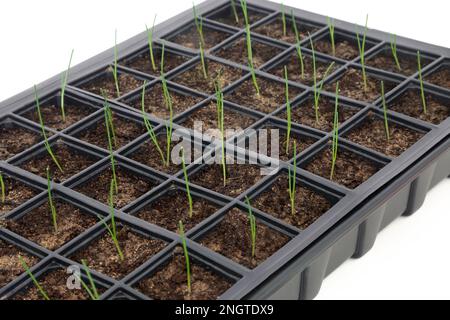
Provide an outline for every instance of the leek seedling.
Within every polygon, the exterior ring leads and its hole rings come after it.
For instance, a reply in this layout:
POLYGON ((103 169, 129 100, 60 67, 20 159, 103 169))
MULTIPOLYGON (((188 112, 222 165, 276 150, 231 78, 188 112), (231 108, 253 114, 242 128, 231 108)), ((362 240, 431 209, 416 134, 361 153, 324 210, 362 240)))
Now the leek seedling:
POLYGON ((296 184, 296 167, 297 162, 296 158, 297 158, 296 142, 294 140, 294 153, 293 168, 292 173, 290 167, 288 170, 288 189, 291 206, 291 214, 294 216, 296 212, 295 207, 296 184))
POLYGON ((400 71, 402 70, 397 53, 397 46, 396 35, 391 35, 391 44, 390 42, 391 50, 392 54, 396 64, 398 70, 400 71))
POLYGON ((337 82, 336 87, 335 107, 334 118, 333 132, 332 149, 332 163, 331 167, 330 180, 333 180, 335 169, 336 162, 337 158, 338 148, 338 138, 339 130, 338 132, 339 122, 338 108, 339 100, 339 82, 337 82))
POLYGON ((186 169, 185 156, 184 150, 185 149, 181 148, 181 155, 182 165, 184 176, 186 190, 189 206, 189 218, 192 218, 193 214, 193 202, 192 197, 190 192, 190 188, 187 171, 186 169))
POLYGON ((203 74, 205 79, 208 79, 208 73, 207 66, 205 60, 205 55, 203 46, 201 40, 199 43, 200 51, 200 55, 202 67, 203 74))
POLYGON ((166 105, 169 110, 169 119, 167 124, 166 122, 166 166, 168 167, 170 164, 170 149, 172 142, 173 120, 173 105, 172 100, 165 77, 164 72, 164 60, 165 48, 164 43, 162 47, 161 68, 161 78, 163 93, 164 100, 166 105))
POLYGON ((284 69, 285 77, 285 95, 286 99, 287 117, 287 125, 286 144, 286 154, 290 153, 289 152, 290 141, 291 127, 291 106, 289 97, 289 93, 288 74, 287 68, 285 65, 284 69))
POLYGON ((187 247, 186 239, 185 235, 184 228, 182 221, 180 219, 179 224, 179 231, 180 237, 182 244, 186 265, 187 281, 188 291, 190 295, 191 293, 191 275, 190 264, 189 255, 187 247))
POLYGON ((114 129, 112 125, 112 113, 108 104, 105 102, 104 116, 105 118, 105 126, 107 135, 108 143, 108 147, 110 154, 111 163, 112 177, 113 184, 117 194, 118 190, 118 187, 116 171, 115 159, 114 154, 113 141, 114 129))
POLYGON ((310 42, 312 54, 313 70, 314 92, 314 103, 316 122, 317 124, 319 121, 319 102, 325 79, 328 75, 335 63, 336 62, 332 62, 327 69, 323 77, 319 88, 317 84, 318 81, 317 76, 316 59, 315 52, 312 40, 310 36, 310 42))
POLYGON ((293 11, 291 11, 291 15, 292 19, 293 27, 296 39, 296 48, 298 59, 299 57, 301 72, 301 78, 304 79, 305 77, 304 64, 304 60, 300 43, 301 42, 300 35, 298 30, 297 25, 293 11))
POLYGON ((36 106, 39 120, 42 134, 44 139, 44 144, 47 151, 50 156, 55 164, 62 173, 64 171, 63 170, 52 150, 50 144, 49 144, 43 120, 40 108, 39 98, 38 98, 36 86, 34 86, 34 90, 35 96, 36 106))
POLYGON ((258 96, 260 95, 260 91, 259 86, 257 82, 256 74, 253 59, 252 42, 251 38, 250 27, 248 15, 247 6, 246 0, 240 0, 243 13, 245 21, 246 37, 247 50, 249 67, 251 70, 252 81, 258 96))
POLYGON ((427 112, 427 105, 425 96, 423 80, 422 76, 421 59, 420 51, 417 51, 418 70, 420 84, 421 96, 422 101, 423 111, 426 115, 427 112))
POLYGON ((141 103, 141 108, 144 124, 147 130, 147 132, 150 138, 157 150, 160 155, 160 156, 164 166, 165 164, 165 159, 164 154, 158 142, 157 136, 154 132, 153 127, 149 119, 146 114, 145 109, 145 90, 147 82, 148 81, 144 81, 144 84, 142 92, 141 103))
POLYGON ((80 278, 82 277, 78 277, 78 279, 83 287, 86 291, 92 300, 99 300, 99 294, 96 288, 96 286, 94 282, 90 272, 88 268, 85 260, 81 260, 84 270, 88 278, 91 288, 89 288, 85 282, 80 278))
POLYGON ((327 17, 327 21, 330 35, 330 40, 332 47, 332 55, 334 56, 336 55, 335 40, 335 28, 334 21, 327 17))
POLYGON ((115 38, 114 55, 113 78, 114 76, 115 85, 116 89, 117 97, 120 97, 121 94, 120 93, 118 74, 118 58, 117 39, 117 30, 115 30, 115 38))
POLYGON ((63 73, 61 77, 61 96, 60 105, 62 116, 63 122, 67 121, 66 120, 65 111, 65 92, 67 85, 68 81, 69 71, 71 67, 72 58, 73 56, 74 50, 72 50, 71 53, 68 67, 66 72, 63 73))
POLYGON ((146 27, 145 25, 148 38, 149 53, 150 53, 151 64, 154 72, 158 71, 157 70, 157 68, 154 57, 153 44, 153 36, 155 23, 157 15, 155 15, 153 23, 151 30, 148 29, 147 24, 146 27))
POLYGON ((256 249, 256 238, 257 234, 256 225, 256 219, 252 212, 252 208, 251 207, 249 198, 246 195, 245 200, 248 210, 248 217, 250 225, 251 245, 251 254, 252 258, 255 257, 256 249))
POLYGON ((283 32, 283 36, 286 37, 287 33, 287 29, 286 16, 285 12, 284 5, 285 4, 281 3, 281 10, 280 8, 282 15, 282 22, 283 32))
POLYGON ((30 269, 27 264, 21 256, 19 254, 18 258, 22 265, 22 266, 28 275, 32 280, 39 292, 45 300, 50 300, 49 296, 47 294, 37 280, 30 270, 30 269))
POLYGON ((388 122, 387 112, 387 108, 385 96, 384 81, 381 81, 382 100, 384 117, 384 121, 386 133, 386 137, 389 142, 390 139, 390 134, 388 122))
POLYGON ((193 10, 195 25, 201 42, 204 48, 205 44, 203 29, 203 19, 200 17, 198 17, 195 4, 193 4, 193 10))
POLYGON ((362 43, 360 40, 359 32, 356 33, 358 45, 360 56, 360 60, 362 68, 363 79, 364 85, 364 91, 367 91, 368 87, 367 86, 367 78, 365 64, 365 54, 366 38, 368 22, 368 14, 366 17, 366 21, 363 36, 362 43))
POLYGON ((105 227, 111 238, 116 248, 118 254, 121 261, 124 261, 124 256, 119 243, 117 236, 117 230, 115 220, 114 198, 114 181, 112 180, 110 184, 109 196, 108 203, 110 209, 111 221, 111 226, 108 225, 104 219, 99 216, 99 218, 105 227))
POLYGON ((237 12, 235 0, 231 0, 231 5, 232 11, 237 25, 239 22, 239 17, 237 12))
POLYGON ((0 179, 1 193, 2 203, 4 204, 6 199, 6 195, 5 184, 3 178, 3 176, 0 171, 0 179))
POLYGON ((47 178, 47 189, 49 206, 51 210, 52 219, 55 232, 56 233, 58 232, 57 219, 56 207, 55 206, 53 200, 51 188, 51 180, 49 167, 46 168, 47 178))
POLYGON ((224 118, 224 98, 223 93, 221 90, 220 85, 217 81, 217 83, 215 86, 216 93, 216 97, 217 103, 216 101, 217 109, 217 125, 220 132, 221 138, 221 158, 223 177, 223 183, 225 187, 226 185, 226 179, 227 175, 226 166, 225 141, 224 118))

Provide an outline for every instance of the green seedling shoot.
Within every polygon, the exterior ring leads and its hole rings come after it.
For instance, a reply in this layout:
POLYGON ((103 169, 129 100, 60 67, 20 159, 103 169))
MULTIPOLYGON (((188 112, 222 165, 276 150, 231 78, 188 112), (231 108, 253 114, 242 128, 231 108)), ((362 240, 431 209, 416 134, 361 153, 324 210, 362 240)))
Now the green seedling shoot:
POLYGON ((337 158, 338 150, 339 121, 338 109, 339 101, 339 82, 337 82, 336 85, 335 107, 334 118, 333 130, 332 151, 332 163, 331 167, 330 180, 333 180, 334 175, 335 171, 335 167, 337 158))
POLYGON ((166 166, 168 167, 170 164, 170 156, 172 140, 173 122, 173 104, 171 96, 168 87, 167 81, 165 77, 164 71, 164 60, 165 48, 164 43, 162 47, 161 66, 161 79, 164 99, 166 107, 169 109, 169 116, 168 123, 166 123, 166 166))
POLYGON ((200 51, 200 55, 202 67, 203 75, 205 79, 208 79, 208 71, 205 59, 205 54, 203 46, 201 42, 199 42, 200 51))
POLYGON ((362 42, 360 41, 360 37, 359 32, 356 32, 357 39, 359 52, 360 54, 360 60, 362 68, 363 79, 364 85, 364 91, 367 91, 368 87, 367 86, 367 79, 365 63, 365 54, 366 38, 368 27, 368 14, 366 17, 366 21, 363 36, 362 42))
POLYGON ((285 4, 281 3, 281 7, 280 10, 282 14, 282 24, 283 32, 283 36, 286 37, 287 33, 287 29, 286 16, 285 12, 284 5, 285 4))
POLYGON ((117 30, 115 30, 115 38, 114 55, 113 78, 114 76, 115 85, 116 89, 117 97, 120 97, 119 79, 118 70, 118 57, 117 38, 117 30))
POLYGON ((179 233, 182 244, 186 264, 187 284, 188 289, 188 293, 191 294, 191 273, 189 255, 187 247, 186 237, 185 236, 184 227, 182 222, 180 219, 179 224, 179 233))
POLYGON ((55 164, 62 173, 64 171, 63 170, 60 164, 52 150, 52 149, 48 141, 47 135, 46 133, 44 124, 41 112, 40 107, 39 99, 37 94, 37 90, 36 86, 34 86, 34 90, 36 106, 40 125, 42 134, 44 139, 44 144, 47 151, 50 156, 55 164))
POLYGON ((193 2, 193 8, 194 20, 195 24, 199 37, 203 47, 205 47, 205 43, 203 29, 203 19, 200 17, 198 17, 195 4, 193 2))
POLYGON ((251 37, 249 20, 248 16, 247 5, 246 0, 240 0, 243 13, 245 21, 246 37, 246 41, 248 57, 249 69, 250 67, 251 73, 252 81, 258 96, 260 95, 260 89, 258 84, 253 60, 253 56, 252 43, 251 37))
POLYGON ((148 39, 149 53, 150 53, 151 65, 154 72, 158 71, 157 70, 157 67, 155 62, 153 46, 153 38, 154 28, 156 20, 157 15, 155 15, 152 27, 150 30, 148 28, 146 24, 146 30, 148 39))
POLYGON ((153 127, 145 111, 145 90, 147 82, 148 81, 144 81, 144 85, 142 90, 141 101, 141 110, 144 123, 145 126, 148 134, 155 147, 160 155, 163 165, 166 165, 164 154, 158 142, 157 136, 156 135, 153 129, 153 127))
POLYGON ((181 158, 183 171, 185 183, 186 191, 187 196, 189 205, 189 218, 191 218, 192 220, 193 214, 193 202, 192 197, 190 191, 190 186, 187 171, 186 166, 184 149, 182 147, 181 150, 181 158))
POLYGON ((83 287, 86 291, 91 299, 92 300, 99 300, 99 294, 96 287, 95 282, 94 282, 91 274, 87 266, 86 261, 82 259, 81 261, 83 266, 83 268, 88 278, 91 288, 82 280, 80 276, 79 275, 78 279, 83 287))
POLYGON ((386 103, 385 94, 384 81, 381 81, 382 100, 383 109, 384 117, 384 121, 386 134, 386 138, 389 142, 390 138, 390 134, 388 120, 387 111, 387 107, 386 103))
POLYGON ((288 189, 291 207, 291 215, 295 215, 296 212, 295 207, 296 184, 296 180, 297 156, 296 142, 294 141, 293 147, 294 149, 293 168, 292 173, 290 167, 288 170, 288 189))
POLYGON ((235 20, 236 24, 240 23, 239 22, 239 17, 237 12, 235 0, 231 0, 231 6, 232 10, 235 20))
POLYGON ((49 296, 48 295, 44 290, 35 277, 32 273, 26 262, 25 262, 23 258, 19 255, 18 257, 20 262, 21 262, 23 268, 31 279, 39 292, 46 301, 50 300, 49 296))
POLYGON ((251 254, 252 258, 255 257, 256 251, 256 239, 257 235, 256 224, 256 219, 254 215, 253 214, 249 199, 246 195, 245 200, 245 202, 247 206, 248 212, 248 216, 250 227, 251 247, 251 254))
POLYGON ((226 161, 225 146, 225 141, 224 118, 224 98, 223 93, 218 82, 217 82, 215 86, 216 93, 216 97, 217 103, 216 101, 217 111, 217 125, 220 132, 221 137, 221 158, 223 178, 223 183, 226 187, 227 179, 226 161))
POLYGON ((72 50, 71 53, 68 66, 67 71, 63 72, 62 76, 61 77, 61 90, 60 105, 63 122, 67 121, 66 120, 65 109, 65 92, 67 85, 68 81, 69 71, 71 67, 71 64, 73 56, 74 50, 72 50))
POLYGON ((113 123, 112 113, 109 105, 107 101, 105 99, 105 104, 104 113, 106 133, 107 133, 108 147, 110 155, 111 162, 112 178, 113 183, 116 194, 118 191, 118 187, 116 171, 116 164, 115 160, 114 153, 113 141, 115 141, 114 136, 115 138, 113 123))
POLYGON ((50 171, 49 167, 46 168, 47 180, 47 189, 49 206, 51 210, 52 219, 55 233, 59 232, 58 231, 57 220, 57 214, 52 195, 51 186, 51 180, 50 171))
POLYGON ((427 114, 427 106, 424 88, 422 73, 421 60, 421 56, 420 51, 417 51, 417 52, 418 72, 420 84, 421 95, 423 110, 424 114, 427 114))
POLYGON ((331 46, 332 46, 332 55, 334 56, 336 55, 335 38, 335 29, 334 20, 331 20, 330 17, 327 17, 327 22, 329 30, 331 46))
POLYGON ((391 35, 391 40, 390 44, 392 55, 395 61, 397 69, 400 71, 402 71, 402 69, 399 60, 397 52, 397 39, 396 35, 391 35))
POLYGON ((291 131, 292 120, 291 119, 291 107, 289 95, 288 73, 286 65, 284 68, 285 80, 285 95, 286 99, 287 119, 287 123, 286 144, 286 154, 289 154, 290 139, 291 131))
POLYGON ((2 173, 0 173, 0 180, 1 192, 1 196, 2 202, 4 205, 6 198, 6 194, 5 185, 2 173))
POLYGON ((296 47, 297 55, 299 59, 301 71, 301 78, 304 79, 305 79, 305 75, 304 58, 302 53, 301 44, 300 46, 301 41, 300 36, 297 25, 295 17, 293 11, 291 11, 291 15, 292 19, 293 27, 296 39, 296 47))

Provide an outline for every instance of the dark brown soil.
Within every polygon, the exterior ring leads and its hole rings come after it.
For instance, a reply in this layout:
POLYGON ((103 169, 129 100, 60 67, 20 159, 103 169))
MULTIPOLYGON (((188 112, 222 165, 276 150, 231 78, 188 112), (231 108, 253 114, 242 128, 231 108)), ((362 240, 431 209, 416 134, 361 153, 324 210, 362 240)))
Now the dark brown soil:
POLYGON ((20 275, 25 272, 19 259, 19 256, 21 256, 25 262, 30 268, 38 262, 38 258, 28 254, 21 250, 17 247, 0 239, 0 289, 2 288, 13 280, 20 275))
MULTIPOLYGON (((310 86, 314 85, 314 78, 313 65, 312 58, 303 54, 304 66, 304 74, 302 78, 300 58, 299 60, 297 53, 294 53, 286 60, 280 65, 274 69, 270 70, 269 72, 275 75, 284 79, 285 78, 284 67, 287 66, 288 72, 288 79, 297 82, 310 86)), ((321 81, 330 65, 330 63, 326 63, 318 60, 317 59, 316 64, 317 82, 321 81)), ((327 76, 328 76, 339 67, 335 64, 330 70, 327 76)))
POLYGON ((76 237, 83 232, 96 223, 97 219, 87 214, 80 209, 66 202, 59 200, 55 200, 54 203, 56 209, 57 219, 57 224, 58 228, 56 233, 54 228, 51 211, 48 202, 38 207, 17 220, 11 220, 7 221, 8 229, 50 250, 55 250, 76 237))
MULTIPOLYGON (((362 71, 352 68, 347 70, 343 76, 339 80, 340 95, 351 98, 357 100, 367 102, 372 102, 378 99, 381 95, 381 80, 371 75, 366 72, 367 80, 367 88, 365 91, 362 71)), ((385 94, 386 94, 395 87, 395 84, 386 80, 384 83, 385 89, 385 94)), ((335 92, 336 88, 336 81, 332 84, 324 86, 326 91, 335 92)))
POLYGON ((144 263, 154 255, 163 249, 166 244, 163 241, 144 237, 132 231, 130 228, 117 226, 117 236, 119 244, 125 260, 121 261, 116 248, 109 233, 104 233, 103 235, 92 242, 86 247, 76 252, 71 258, 78 262, 84 259, 90 269, 92 269, 116 279, 121 279, 133 271, 144 263))
MULTIPOLYGON (((352 60, 359 56, 359 50, 358 45, 356 41, 350 41, 339 37, 339 36, 335 35, 335 47, 336 57, 346 60, 352 60)), ((319 52, 327 54, 331 56, 333 55, 332 46, 329 36, 314 42, 314 49, 319 52)), ((366 51, 370 46, 366 43, 366 51)))
POLYGON ((297 180, 295 196, 295 214, 293 215, 289 196, 288 175, 284 174, 277 178, 270 188, 267 189, 252 201, 253 206, 289 224, 301 229, 305 229, 331 208, 332 204, 323 196, 304 187, 297 180))
MULTIPOLYGON (((269 23, 256 28, 255 32, 275 39, 295 44, 297 42, 294 29, 293 23, 290 19, 286 19, 286 35, 283 34, 283 25, 281 17, 269 23)), ((306 25, 300 22, 296 18, 298 32, 301 40, 308 36, 309 32, 311 34, 317 31, 319 29, 312 26, 306 25)))
MULTIPOLYGON (((114 208, 121 208, 151 190, 157 183, 155 182, 131 172, 116 165, 116 174, 118 186, 118 191, 114 198, 114 208)), ((92 178, 80 186, 76 186, 75 190, 102 203, 107 204, 109 199, 110 184, 113 176, 111 168, 108 168, 100 173, 100 174, 92 178)))
MULTIPOLYGON (((152 64, 150 55, 149 50, 127 61, 122 62, 125 66, 138 71, 160 77, 161 67, 161 49, 157 48, 153 48, 153 54, 156 70, 154 70, 152 64)), ((169 51, 165 50, 164 57, 164 72, 167 73, 172 70, 181 65, 189 59, 184 56, 173 53, 169 51)))
MULTIPOLYGON (((202 128, 204 133, 207 133, 204 131, 210 130, 211 136, 217 137, 221 136, 217 123, 217 108, 216 103, 210 103, 210 104, 201 108, 196 110, 187 120, 182 123, 183 126, 193 129, 195 121, 202 121, 202 128)), ((229 109, 224 109, 224 130, 230 130, 245 129, 252 125, 256 120, 241 113, 236 112, 229 109)))
POLYGON ((397 157, 423 137, 424 134, 396 124, 394 123, 388 123, 390 138, 391 139, 387 140, 384 120, 371 115, 366 118, 362 124, 348 134, 346 138, 357 143, 390 156, 397 157))
MULTIPOLYGON (((49 297, 50 300, 89 300, 90 296, 85 289, 69 289, 67 286, 67 280, 71 275, 66 272, 66 270, 59 268, 58 270, 52 271, 41 277, 38 280, 44 291, 49 297)), ((44 298, 34 284, 30 284, 27 290, 19 293, 12 298, 15 300, 44 300, 44 298)), ((100 286, 95 287, 100 294, 104 291, 100 286)))
MULTIPOLYGON (((367 60, 366 63, 369 66, 380 69, 395 73, 399 73, 408 76, 415 74, 418 70, 417 58, 413 55, 398 53, 397 54, 401 68, 400 71, 397 66, 394 58, 392 54, 391 50, 386 50, 380 52, 372 58, 367 60)), ((426 66, 429 62, 428 60, 422 59, 422 68, 426 66)))
POLYGON ((205 169, 203 169, 197 172, 190 177, 190 182, 212 190, 218 193, 227 195, 232 197, 236 197, 248 189, 263 177, 260 175, 260 167, 256 165, 242 164, 227 164, 226 168, 227 170, 227 174, 226 185, 223 184, 223 177, 222 166, 218 164, 211 165, 206 165, 205 169))
MULTIPOLYGON (((218 14, 209 18, 228 25, 240 28, 245 28, 245 21, 244 16, 242 12, 242 8, 237 5, 236 9, 238 16, 238 21, 236 21, 234 14, 231 7, 226 9, 222 11, 218 14)), ((267 14, 258 12, 248 9, 248 16, 250 25, 268 15, 267 14)))
POLYGON ((434 96, 430 94, 426 94, 427 113, 423 113, 423 105, 420 90, 410 89, 404 93, 390 105, 390 109, 407 115, 416 118, 435 124, 439 124, 450 116, 450 103, 439 100, 434 96))
POLYGON ((38 194, 37 190, 26 185, 22 183, 3 174, 3 178, 5 186, 5 201, 3 204, 0 200, 0 217, 4 215, 27 201, 38 194))
POLYGON ((38 156, 36 156, 19 166, 28 171, 45 178, 47 177, 46 168, 49 167, 51 176, 54 181, 58 183, 64 181, 95 163, 99 159, 86 153, 84 153, 63 143, 58 143, 52 147, 52 150, 63 170, 62 173, 46 150, 38 156))
MULTIPOLYGON (((113 113, 113 122, 115 138, 115 144, 113 140, 113 148, 116 150, 126 145, 146 132, 146 130, 144 126, 126 118, 117 115, 113 113)), ((108 137, 107 135, 104 117, 89 128, 81 131, 77 136, 82 140, 102 148, 109 150, 108 137)))
MULTIPOLYGON (((157 84, 150 89, 146 90, 145 99, 145 111, 153 115, 162 119, 168 119, 170 115, 169 109, 166 104, 164 98, 162 86, 161 84, 157 84)), ((202 98, 177 93, 177 92, 169 89, 172 102, 173 113, 173 117, 185 111, 200 102, 202 98)), ((142 107, 141 94, 139 98, 130 103, 131 106, 141 111, 142 107)))
MULTIPOLYGON (((63 121, 61 108, 59 105, 53 104, 42 106, 40 108, 41 113, 43 121, 45 126, 59 131, 63 130, 72 125, 91 114, 95 110, 91 107, 83 105, 79 105, 69 102, 65 102, 64 107, 66 120, 63 121)), ((24 117, 33 121, 39 124, 39 118, 36 107, 35 109, 31 110, 23 115, 24 117)))
MULTIPOLYGON (((367 180, 380 169, 379 165, 369 160, 341 148, 338 151, 333 180, 334 181, 351 189, 354 189, 367 180)), ((331 147, 321 152, 312 159, 306 166, 306 170, 309 171, 326 179, 330 179, 332 163, 332 156, 331 147)))
MULTIPOLYGON (((323 96, 319 100, 319 120, 317 123, 316 119, 314 105, 314 98, 312 97, 306 100, 298 106, 291 109, 291 117, 292 121, 327 132, 331 131, 333 128, 333 124, 335 109, 335 102, 323 96)), ((346 121, 358 112, 359 109, 340 105, 338 109, 339 125, 346 121)), ((280 117, 287 119, 287 114, 286 111, 280 114, 280 117)))
POLYGON ((4 125, 0 125, 0 160, 6 160, 32 146, 33 145, 38 143, 41 139, 41 135, 27 129, 15 126, 11 127, 4 125))
MULTIPOLYGON (((233 62, 248 66, 249 64, 248 60, 247 45, 245 37, 240 39, 214 53, 216 56, 233 61, 233 62)), ((282 50, 276 47, 274 47, 258 41, 252 41, 252 48, 254 68, 258 68, 271 59, 282 52, 282 50)))
POLYGON ((187 195, 185 191, 177 190, 170 190, 137 213, 136 216, 150 223, 157 225, 174 232, 178 231, 179 221, 183 221, 184 227, 186 231, 191 229, 218 210, 218 206, 202 198, 192 197, 193 203, 193 207, 192 218, 189 217, 189 205, 187 195))
POLYGON ((229 211, 221 222, 210 232, 199 241, 202 245, 229 258, 238 263, 252 269, 259 265, 275 253, 289 241, 289 237, 270 228, 257 220, 256 231, 257 229, 255 257, 252 257, 252 245, 249 219, 247 214, 235 207, 229 211))
MULTIPOLYGON (((241 84, 238 88, 227 94, 226 99, 240 105, 266 113, 271 113, 286 103, 285 85, 277 82, 264 79, 266 78, 257 77, 257 81, 261 95, 258 95, 251 78, 241 84)), ((289 87, 289 96, 291 101, 303 91, 299 88, 289 87)))
POLYGON ((450 88, 450 66, 442 66, 444 67, 440 67, 437 71, 426 77, 425 76, 425 80, 436 85, 447 88, 450 88))
POLYGON ((207 72, 208 78, 205 79, 201 62, 195 65, 195 66, 177 76, 174 81, 194 90, 205 92, 211 94, 215 92, 215 82, 219 82, 222 89, 223 89, 238 79, 242 77, 242 71, 238 69, 222 64, 210 60, 206 60, 207 72))
MULTIPOLYGON (((114 99, 118 98, 117 92, 114 79, 113 74, 111 70, 106 70, 107 73, 97 77, 79 86, 81 89, 102 96, 102 90, 109 99, 114 99)), ((119 85, 120 95, 122 96, 138 88, 143 85, 143 81, 136 78, 128 74, 124 73, 119 73, 118 79, 119 85)))
MULTIPOLYGON (((194 23, 191 27, 181 33, 170 39, 170 41, 183 46, 193 49, 200 49, 200 38, 197 29, 194 23)), ((210 28, 203 26, 203 34, 205 45, 205 49, 209 49, 217 45, 222 42, 230 36, 230 34, 223 32, 210 28)))
POLYGON ((207 268, 200 265, 190 259, 191 281, 191 293, 189 293, 187 283, 186 265, 185 258, 182 252, 181 248, 176 248, 175 252, 169 263, 163 266, 148 278, 142 280, 136 286, 137 289, 149 297, 156 300, 215 300, 232 286, 231 281, 207 268))

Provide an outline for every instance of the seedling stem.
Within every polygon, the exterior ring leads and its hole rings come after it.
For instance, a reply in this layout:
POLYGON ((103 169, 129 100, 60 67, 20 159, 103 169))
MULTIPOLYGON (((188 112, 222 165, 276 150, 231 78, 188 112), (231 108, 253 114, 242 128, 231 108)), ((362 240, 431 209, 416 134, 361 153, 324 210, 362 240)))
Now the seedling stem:
POLYGON ((27 264, 21 256, 19 254, 19 257, 18 257, 22 265, 22 266, 28 275, 32 280, 34 284, 38 290, 45 300, 50 300, 49 296, 47 294, 37 280, 30 270, 30 269, 27 264))
POLYGON ((283 36, 286 37, 287 33, 287 29, 286 16, 285 12, 284 5, 285 4, 281 3, 282 22, 283 30, 283 36))
POLYGON ((202 42, 203 47, 205 47, 205 43, 203 31, 203 19, 200 17, 198 17, 195 4, 193 2, 193 9, 194 19, 196 27, 200 40, 201 44, 202 42))
POLYGON ((3 178, 3 176, 0 172, 0 181, 1 191, 2 203, 5 203, 6 197, 5 184, 3 178))
POLYGON ((217 103, 216 102, 217 110, 217 115, 218 119, 217 123, 219 131, 220 131, 221 139, 221 157, 223 176, 223 183, 225 187, 227 182, 226 177, 227 177, 226 166, 225 141, 224 118, 224 101, 223 92, 221 91, 220 84, 217 82, 215 86, 217 103))
POLYGON ((251 245, 251 254, 252 258, 255 257, 256 249, 256 238, 257 234, 256 227, 256 219, 252 212, 252 208, 251 207, 249 198, 246 195, 245 200, 248 210, 248 217, 250 225, 251 245))
POLYGON ((330 35, 330 39, 332 47, 332 55, 334 56, 336 55, 335 40, 335 29, 334 20, 331 20, 330 17, 327 17, 328 26, 330 35))
POLYGON ((285 95, 286 99, 287 117, 287 125, 286 144, 286 154, 289 154, 290 139, 291 131, 291 106, 290 102, 289 93, 288 74, 287 68, 285 65, 284 69, 285 77, 285 95))
POLYGON ((192 197, 190 192, 190 188, 187 171, 186 169, 185 156, 184 150, 185 149, 181 148, 182 157, 181 157, 185 183, 187 196, 189 204, 189 218, 192 218, 193 214, 193 202, 192 197))
POLYGON ((151 62, 152 67, 155 72, 157 71, 157 68, 154 57, 153 44, 153 36, 155 23, 157 15, 155 15, 153 23, 151 30, 148 29, 147 24, 146 26, 146 30, 147 32, 149 49, 151 62))
POLYGON ((330 180, 333 180, 338 151, 338 137, 339 131, 338 133, 339 121, 338 109, 339 101, 339 82, 337 82, 336 85, 335 107, 334 118, 333 132, 332 151, 332 163, 330 176, 330 180))
POLYGON ((397 39, 396 35, 391 35, 391 43, 390 43, 392 54, 396 64, 397 69, 400 71, 402 70, 399 60, 397 52, 397 43, 396 39, 397 39))
POLYGON ((57 220, 57 215, 56 208, 54 204, 52 195, 51 186, 51 180, 50 171, 49 167, 46 168, 47 180, 47 189, 49 206, 51 210, 52 219, 55 233, 59 232, 58 231, 57 220))
POLYGON ((360 40, 359 31, 357 32, 356 33, 359 51, 360 55, 360 59, 362 68, 363 79, 364 85, 364 91, 367 91, 368 88, 367 83, 367 78, 365 64, 365 54, 366 38, 368 27, 368 14, 366 17, 366 21, 363 36, 362 43, 360 40))
POLYGON ((237 12, 235 0, 231 0, 231 6, 233 13, 236 23, 237 25, 239 22, 239 17, 237 12))
POLYGON ((300 35, 298 30, 296 20, 293 11, 291 11, 291 14, 294 31, 296 39, 296 48, 298 59, 299 57, 301 72, 301 78, 304 79, 305 79, 304 60, 300 43, 301 43, 300 35))
POLYGON ((387 108, 385 96, 384 81, 381 81, 382 100, 384 117, 384 121, 386 133, 386 138, 389 142, 390 138, 390 134, 388 120, 387 112, 387 108))
POLYGON ((421 95, 423 110, 424 114, 427 114, 427 106, 425 94, 424 89, 423 79, 422 75, 421 58, 420 51, 417 51, 418 70, 419 76, 420 85, 421 95))
POLYGON ((63 122, 67 121, 66 120, 65 109, 65 91, 67 86, 69 73, 73 56, 74 50, 72 49, 68 66, 67 71, 66 71, 62 74, 61 81, 61 97, 60 105, 62 116, 63 122))
POLYGON ((180 237, 182 244, 186 264, 187 282, 188 289, 188 293, 191 294, 191 273, 189 255, 187 247, 186 239, 185 235, 184 228, 182 221, 180 219, 179 224, 179 231, 180 237))
POLYGON ((288 189, 290 199, 291 207, 291 215, 295 215, 296 212, 295 207, 296 184, 296 178, 297 156, 296 143, 294 140, 294 146, 293 144, 294 150, 293 168, 292 173, 290 167, 288 170, 288 185, 289 191, 288 189))
POLYGON ((120 97, 121 94, 120 93, 118 74, 118 58, 117 39, 117 30, 115 30, 115 37, 114 56, 114 60, 113 75, 115 83, 117 97, 120 97))

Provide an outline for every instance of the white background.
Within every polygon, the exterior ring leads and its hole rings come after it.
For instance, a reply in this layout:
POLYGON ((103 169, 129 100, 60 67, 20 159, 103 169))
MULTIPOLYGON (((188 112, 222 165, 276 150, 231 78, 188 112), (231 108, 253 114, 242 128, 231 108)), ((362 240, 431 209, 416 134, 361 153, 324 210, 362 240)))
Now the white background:
MULTIPOLYGON (((31 1, 15 0, 2 3, 0 18, 1 47, 0 52, 0 101, 10 97, 60 72, 66 67, 71 49, 75 47, 74 64, 78 63, 114 45, 114 29, 118 29, 119 42, 143 31, 145 24, 151 25, 154 15, 158 14, 158 21, 162 21, 192 7, 192 0, 148 1, 84 0, 70 1, 31 1)), ((411 218, 397 220, 379 235, 374 249, 361 259, 348 261, 325 280, 318 299, 400 299, 437 298, 450 299, 450 255, 448 247, 450 243, 450 192, 450 180, 448 179, 430 192, 424 206, 411 218)), ((367 12, 370 27, 446 47, 450 47, 448 11, 445 1, 429 0, 425 2, 381 0, 373 1, 334 1, 330 0, 312 1, 284 0, 285 5, 299 6, 303 9, 348 21, 363 24, 367 12)))

